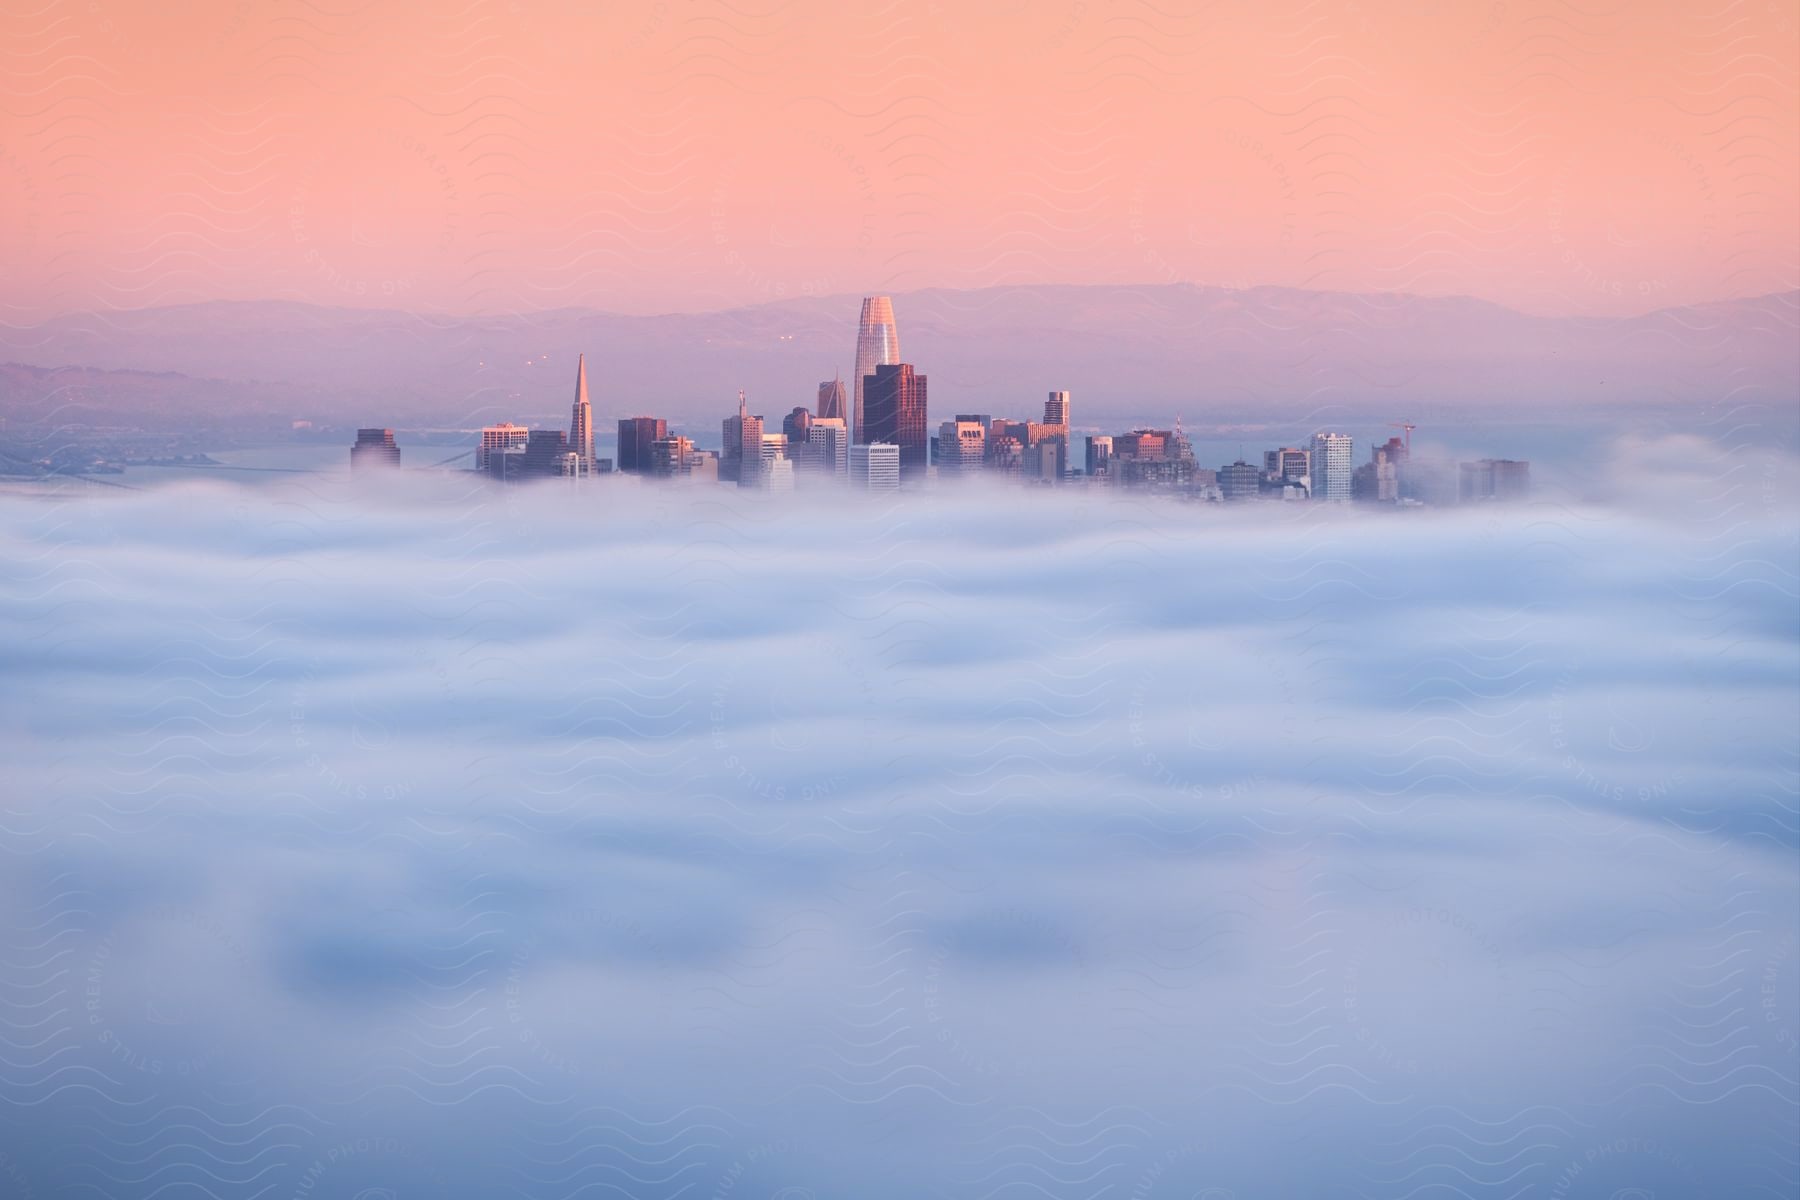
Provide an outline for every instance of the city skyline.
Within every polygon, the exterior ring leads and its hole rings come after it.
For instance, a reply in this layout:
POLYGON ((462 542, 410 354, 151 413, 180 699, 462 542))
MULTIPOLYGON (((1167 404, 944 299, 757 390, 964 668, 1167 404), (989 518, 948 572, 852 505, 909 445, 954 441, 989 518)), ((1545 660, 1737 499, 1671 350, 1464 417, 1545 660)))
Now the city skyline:
MULTIPOLYGON (((1040 422, 989 413, 960 413, 932 428, 926 377, 908 363, 874 361, 899 354, 892 298, 864 297, 859 308, 856 361, 873 369, 855 381, 862 432, 853 435, 843 415, 845 389, 839 375, 817 386, 816 411, 799 404, 780 417, 778 433, 767 414, 750 412, 746 389, 737 390, 737 413, 722 420, 717 453, 672 429, 666 418, 642 414, 618 419, 615 459, 595 457, 584 351, 577 355, 577 390, 570 431, 567 436, 507 423, 482 428, 473 452, 476 469, 508 482, 614 473, 730 483, 742 488, 786 493, 824 480, 875 490, 911 488, 939 479, 965 481, 984 475, 1040 485, 1095 484, 1154 489, 1191 500, 1228 502, 1267 499, 1378 503, 1400 507, 1527 499, 1531 492, 1530 461, 1487 457, 1462 461, 1429 451, 1413 455, 1414 421, 1385 423, 1404 432, 1372 446, 1369 462, 1356 466, 1354 437, 1339 431, 1318 430, 1306 448, 1279 446, 1261 451, 1261 469, 1242 458, 1208 468, 1198 458, 1178 416, 1170 429, 1142 425, 1123 432, 1086 434, 1077 445, 1072 393, 1066 388, 1047 391, 1040 422)), ((362 428, 350 454, 353 467, 367 461, 380 444, 398 465, 393 430, 362 428)))
POLYGON ((1800 1198, 1800 0, 1593 5, 1574 0, 1067 0, 861 5, 812 0, 305 0, 27 0, 0 13, 0 694, 0 1200, 1727 1200, 1800 1198))
MULTIPOLYGON (((1624 321, 1545 321, 1474 305, 1484 329, 1472 329, 1467 304, 1274 292, 1233 294, 1186 289, 1063 288, 908 294, 901 317, 911 331, 907 356, 930 361, 934 413, 1021 407, 1051 383, 1080 393, 1085 426, 1162 422, 1178 411, 1198 425, 1306 420, 1315 409, 1355 417, 1404 414, 1464 424, 1481 412, 1673 417, 1713 386, 1717 354, 1732 354, 1736 395, 1773 399, 1793 387, 1794 355, 1786 337, 1800 292, 1724 308, 1692 308, 1624 321)), ((607 403, 689 424, 716 420, 716 397, 746 387, 754 397, 793 396, 781 408, 810 401, 819 381, 853 372, 843 312, 855 296, 737 311, 717 317, 617 318, 585 313, 463 322, 272 304, 152 311, 66 321, 41 330, 0 330, 1 387, 10 387, 16 403, 7 430, 28 436, 73 422, 107 426, 211 423, 239 438, 252 422, 273 433, 295 423, 473 429, 500 420, 565 420, 569 401, 542 376, 582 353, 606 364, 607 403)))

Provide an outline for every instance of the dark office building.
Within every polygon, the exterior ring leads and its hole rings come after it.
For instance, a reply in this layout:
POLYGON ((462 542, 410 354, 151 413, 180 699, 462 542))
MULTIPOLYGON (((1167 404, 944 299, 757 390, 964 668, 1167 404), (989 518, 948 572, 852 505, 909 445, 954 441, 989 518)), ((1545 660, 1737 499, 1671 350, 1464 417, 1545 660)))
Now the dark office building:
POLYGON ((398 468, 400 464, 400 452, 391 429, 373 428, 358 429, 357 441, 351 449, 351 466, 353 471, 360 471, 366 468, 398 468))
POLYGON ((1106 435, 1090 435, 1086 439, 1085 471, 1090 477, 1104 472, 1113 452, 1113 437, 1106 435))
POLYGON ((1260 494, 1261 473, 1257 467, 1240 459, 1230 464, 1220 467, 1216 474, 1216 481, 1224 500, 1230 501, 1256 498, 1260 494))
POLYGON ((916 374, 911 363, 880 364, 864 380, 863 397, 866 431, 858 430, 858 442, 897 444, 900 449, 900 472, 902 480, 923 478, 929 464, 929 445, 927 429, 927 376, 916 374))
POLYGON ((795 408, 783 418, 782 431, 786 436, 790 446, 806 443, 810 440, 810 431, 813 415, 807 408, 801 406, 795 408))
POLYGON ((657 441, 667 437, 666 419, 646 416, 623 418, 617 422, 618 446, 616 457, 616 469, 621 472, 634 473, 649 473, 651 469, 650 447, 657 441))

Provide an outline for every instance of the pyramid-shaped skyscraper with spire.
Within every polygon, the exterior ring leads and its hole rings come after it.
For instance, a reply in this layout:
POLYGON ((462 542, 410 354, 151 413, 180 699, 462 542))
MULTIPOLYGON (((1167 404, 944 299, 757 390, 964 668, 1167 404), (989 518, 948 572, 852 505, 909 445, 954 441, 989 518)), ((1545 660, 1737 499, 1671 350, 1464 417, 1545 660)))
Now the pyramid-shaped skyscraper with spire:
POLYGON ((592 412, 585 369, 585 354, 578 356, 578 374, 569 435, 570 448, 582 459, 584 469, 592 471, 594 460, 594 441, 592 412))

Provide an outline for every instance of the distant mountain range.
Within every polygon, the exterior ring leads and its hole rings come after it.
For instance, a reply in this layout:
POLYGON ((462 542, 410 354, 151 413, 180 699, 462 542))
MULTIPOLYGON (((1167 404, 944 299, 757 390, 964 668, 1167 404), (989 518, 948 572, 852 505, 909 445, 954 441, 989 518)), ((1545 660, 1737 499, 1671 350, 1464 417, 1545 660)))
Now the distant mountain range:
MULTIPOLYGON (((903 356, 930 377, 931 412, 1033 413, 1051 388, 1074 392, 1076 425, 1183 416, 1191 423, 1328 419, 1341 413, 1423 417, 1463 409, 1543 412, 1630 406, 1793 405, 1800 397, 1800 291, 1613 319, 1534 317, 1472 298, 1168 286, 1008 287, 895 294, 903 356)), ((58 422, 124 424, 200 421, 284 429, 294 418, 334 424, 456 428, 502 420, 563 421, 572 390, 577 352, 587 353, 597 417, 652 413, 711 428, 745 387, 753 409, 771 417, 815 400, 817 382, 850 373, 858 297, 796 299, 718 313, 633 316, 583 310, 461 317, 265 302, 223 302, 66 317, 0 332, 0 412, 13 430, 58 422)))

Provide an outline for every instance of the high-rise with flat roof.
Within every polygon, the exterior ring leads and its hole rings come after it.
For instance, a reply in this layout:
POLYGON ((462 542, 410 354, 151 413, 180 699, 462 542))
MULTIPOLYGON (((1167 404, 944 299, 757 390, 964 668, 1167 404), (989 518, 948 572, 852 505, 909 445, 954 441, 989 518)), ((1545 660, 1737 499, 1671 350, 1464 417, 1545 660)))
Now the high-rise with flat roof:
POLYGON ((818 417, 811 422, 805 455, 798 461, 808 468, 837 477, 845 477, 848 472, 849 435, 846 421, 842 418, 828 418, 818 417))
POLYGON ((788 459, 790 443, 786 434, 778 432, 764 432, 761 436, 761 457, 763 478, 762 485, 767 486, 767 476, 774 462, 788 459))
POLYGON ((954 420, 943 422, 938 435, 938 464, 941 471, 953 474, 971 474, 982 469, 986 446, 986 424, 975 415, 958 415, 954 420))
POLYGON ((923 478, 929 465, 929 451, 927 427, 927 376, 916 374, 911 363, 880 364, 863 382, 867 439, 859 429, 858 440, 893 443, 899 447, 901 477, 908 480, 923 478))
POLYGON ((650 447, 647 473, 659 477, 673 477, 687 474, 694 456, 694 446, 690 439, 677 435, 657 439, 650 447))
POLYGON ((794 463, 786 458, 776 458, 766 464, 762 485, 765 490, 781 493, 791 493, 795 486, 794 463))
POLYGON ((514 449, 521 449, 526 445, 530 432, 527 427, 508 423, 484 427, 481 431, 480 440, 476 452, 475 469, 482 472, 488 469, 490 455, 514 449))
POLYGON ((1105 471, 1113 451, 1113 437, 1106 435, 1091 435, 1086 440, 1085 471, 1091 476, 1105 471))
POLYGON ((618 445, 615 470, 629 473, 647 473, 651 470, 650 449, 655 442, 668 436, 666 419, 648 416, 637 416, 620 419, 617 423, 618 445))
POLYGON ((1265 452, 1265 473, 1272 479, 1288 483, 1298 483, 1307 478, 1310 472, 1310 451, 1304 448, 1282 447, 1265 452))
POLYGON ((361 471, 368 468, 398 468, 400 464, 400 451, 394 439, 393 430, 384 428, 363 428, 358 430, 357 440, 351 449, 351 466, 353 471, 361 471))
POLYGON ((850 448, 850 479, 854 486, 873 491, 896 491, 900 485, 900 447, 890 443, 857 444, 850 448))
POLYGON ((1352 499, 1352 470, 1353 440, 1349 435, 1319 431, 1313 436, 1311 449, 1312 497, 1317 500, 1346 501, 1352 499))
POLYGON ((863 299, 859 324, 853 378, 852 433, 853 441, 860 444, 883 439, 865 433, 866 380, 875 374, 880 365, 900 363, 900 349, 894 315, 890 298, 885 296, 874 296, 863 299))
POLYGON ((1223 499, 1230 501, 1256 498, 1260 491, 1260 473, 1254 465, 1240 459, 1218 469, 1214 480, 1221 491, 1223 499))
POLYGON ((1065 459, 1065 446, 1060 437, 1042 437, 1030 446, 1022 456, 1022 471, 1025 477, 1047 485, 1059 482, 1065 459))

